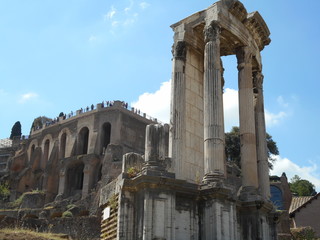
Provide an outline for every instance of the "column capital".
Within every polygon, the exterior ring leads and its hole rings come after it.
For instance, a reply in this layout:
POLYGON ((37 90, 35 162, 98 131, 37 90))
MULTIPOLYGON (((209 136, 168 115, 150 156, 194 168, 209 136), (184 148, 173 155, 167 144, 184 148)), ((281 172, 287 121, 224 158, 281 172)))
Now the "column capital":
POLYGON ((186 42, 184 41, 179 41, 175 43, 174 43, 172 47, 172 53, 174 58, 176 59, 185 61, 186 59, 186 42))
POLYGON ((250 48, 248 46, 244 46, 236 49, 236 54, 238 66, 238 70, 241 70, 245 65, 250 64, 251 64, 252 60, 252 55, 253 55, 250 48))
POLYGON ((263 75, 260 71, 256 71, 258 72, 254 72, 253 75, 253 84, 254 88, 262 89, 264 76, 263 75))
POLYGON ((210 41, 218 41, 220 40, 220 36, 221 30, 220 26, 219 26, 217 21, 212 21, 209 25, 204 28, 204 37, 205 43, 209 42, 210 41))

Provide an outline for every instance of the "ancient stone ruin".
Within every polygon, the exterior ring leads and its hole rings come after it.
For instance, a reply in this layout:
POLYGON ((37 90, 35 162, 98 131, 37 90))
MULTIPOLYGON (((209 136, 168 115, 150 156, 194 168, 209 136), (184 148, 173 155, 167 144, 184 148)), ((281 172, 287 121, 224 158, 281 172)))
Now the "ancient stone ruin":
POLYGON ((30 136, 20 140, 19 144, 2 144, 6 148, 1 148, 1 158, 0 181, 9 183, 11 203, 2 206, 0 200, 0 227, 11 226, 29 227, 41 231, 49 231, 67 234, 74 238, 87 239, 96 239, 100 234, 100 224, 99 193, 100 187, 107 184, 118 176, 122 170, 122 155, 131 152, 142 155, 144 151, 146 125, 158 122, 136 109, 129 109, 126 103, 119 101, 107 101, 85 110, 81 109, 73 113, 67 114, 55 119, 40 117, 34 120, 30 136), (64 217, 66 214, 73 217, 73 221, 68 217, 64 217), (78 225, 86 227, 80 230, 78 225))
POLYGON ((23 200, 15 207, 0 212, 0 226, 13 224, 19 222, 21 226, 45 231, 62 232, 76 238, 95 239, 112 240, 116 239, 127 240, 213 239, 222 240, 268 240, 277 239, 276 222, 278 215, 270 199, 270 193, 264 112, 262 61, 260 53, 270 42, 268 27, 258 12, 248 13, 242 3, 236 0, 220 0, 207 8, 172 25, 174 33, 171 108, 170 124, 161 124, 134 109, 129 110, 127 104, 119 101, 102 103, 51 119, 44 117, 35 118, 29 137, 21 140, 20 144, 1 150, 0 180, 8 180, 11 192, 10 199, 16 202, 23 196, 23 200), (226 159, 223 107, 223 93, 224 81, 222 56, 235 55, 238 62, 239 108, 241 151, 241 169, 226 159))
POLYGON ((268 27, 258 12, 248 13, 240 1, 232 0, 220 0, 204 10, 194 14, 172 25, 174 33, 171 109, 170 125, 148 125, 146 132, 145 151, 144 156, 124 155, 122 174, 111 183, 101 189, 100 204, 103 208, 102 227, 102 240, 114 239, 168 239, 277 239, 274 220, 276 216, 275 210, 270 200, 270 187, 268 170, 265 121, 264 117, 262 61, 260 53, 270 42, 268 27), (241 151, 241 176, 235 167, 227 163, 225 156, 224 122, 223 109, 223 90, 224 82, 229 80, 223 78, 223 67, 221 56, 235 55, 238 62, 239 108, 241 151))

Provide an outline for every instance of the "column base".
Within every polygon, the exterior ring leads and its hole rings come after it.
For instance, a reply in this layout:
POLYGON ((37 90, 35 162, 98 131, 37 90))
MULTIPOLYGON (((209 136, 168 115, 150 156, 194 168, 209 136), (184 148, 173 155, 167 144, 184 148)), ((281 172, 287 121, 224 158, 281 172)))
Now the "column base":
POLYGON ((239 192, 238 195, 240 201, 248 202, 261 201, 263 200, 260 194, 259 193, 258 189, 252 186, 245 186, 247 187, 242 187, 239 192))
POLYGON ((173 173, 168 172, 165 167, 161 163, 157 162, 149 162, 145 164, 145 165, 142 169, 141 174, 144 175, 153 176, 157 176, 173 178, 175 177, 175 174, 173 173))
POLYGON ((207 184, 211 183, 215 183, 222 182, 224 179, 225 178, 223 173, 222 173, 218 171, 214 171, 216 172, 212 172, 205 174, 202 180, 202 183, 207 184))

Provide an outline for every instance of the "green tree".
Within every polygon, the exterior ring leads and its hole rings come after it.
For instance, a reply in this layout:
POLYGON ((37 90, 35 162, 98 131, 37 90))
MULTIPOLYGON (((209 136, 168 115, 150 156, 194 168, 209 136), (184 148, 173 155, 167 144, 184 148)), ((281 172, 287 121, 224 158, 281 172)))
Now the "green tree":
POLYGON ((295 175, 295 176, 291 178, 291 180, 289 184, 290 189, 293 194, 299 196, 312 196, 316 194, 315 187, 312 183, 307 180, 303 179, 302 179, 297 175, 295 175))
POLYGON ((17 121, 13 126, 11 130, 10 138, 11 140, 15 137, 21 137, 22 133, 21 132, 21 125, 20 121, 17 121))
MULTIPOLYGON (((225 138, 226 145, 225 143, 225 149, 227 160, 230 161, 235 162, 240 168, 240 132, 239 127, 233 126, 230 132, 226 133, 225 138)), ((279 155, 279 151, 276 143, 272 138, 271 134, 266 133, 266 137, 268 152, 269 168, 272 169, 275 159, 272 155, 279 155)))

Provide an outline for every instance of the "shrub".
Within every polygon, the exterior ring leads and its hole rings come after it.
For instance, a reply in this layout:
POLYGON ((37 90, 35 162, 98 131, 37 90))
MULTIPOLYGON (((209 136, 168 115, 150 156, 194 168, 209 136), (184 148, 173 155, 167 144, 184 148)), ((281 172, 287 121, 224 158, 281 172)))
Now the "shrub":
POLYGON ((72 218, 73 216, 72 212, 67 210, 68 211, 63 212, 62 217, 63 218, 72 218))
POLYGON ((139 172, 137 168, 135 167, 130 167, 127 171, 127 172, 129 178, 133 178, 133 177, 137 176, 138 172, 139 172))
POLYGON ((311 240, 315 239, 315 232, 312 227, 308 226, 307 227, 303 227, 291 229, 292 235, 294 236, 296 240, 311 240))
POLYGON ((77 206, 74 204, 68 204, 67 206, 67 210, 69 210, 77 206))
POLYGON ((6 201, 8 200, 10 196, 10 192, 9 187, 7 182, 0 185, 0 200, 2 201, 6 201))

